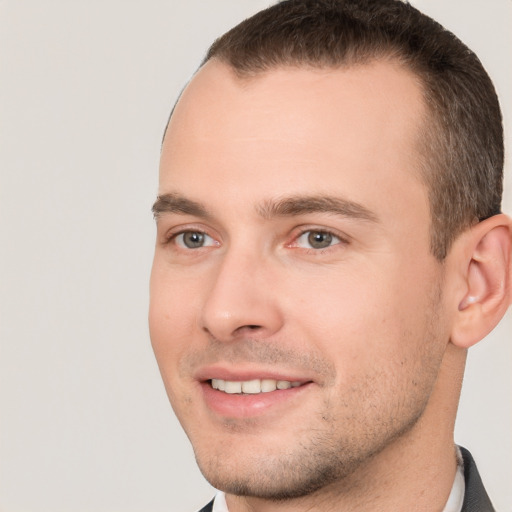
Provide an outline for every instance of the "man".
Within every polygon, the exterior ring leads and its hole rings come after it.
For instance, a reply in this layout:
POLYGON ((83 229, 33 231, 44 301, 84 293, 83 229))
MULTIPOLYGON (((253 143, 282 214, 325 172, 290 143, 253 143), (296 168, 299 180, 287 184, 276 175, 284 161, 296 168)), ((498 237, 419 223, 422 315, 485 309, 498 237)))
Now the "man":
POLYGON ((221 511, 485 511, 493 509, 469 452, 454 445, 453 432, 467 349, 488 334, 504 315, 511 298, 511 220, 500 212, 503 148, 500 108, 491 82, 475 55, 451 34, 407 4, 397 0, 292 0, 279 3, 243 22, 213 44, 203 64, 181 96, 171 116, 163 142, 159 194, 153 209, 157 220, 157 240, 151 282, 150 328, 153 346, 170 401, 193 446, 200 470, 221 493, 204 510, 221 511))

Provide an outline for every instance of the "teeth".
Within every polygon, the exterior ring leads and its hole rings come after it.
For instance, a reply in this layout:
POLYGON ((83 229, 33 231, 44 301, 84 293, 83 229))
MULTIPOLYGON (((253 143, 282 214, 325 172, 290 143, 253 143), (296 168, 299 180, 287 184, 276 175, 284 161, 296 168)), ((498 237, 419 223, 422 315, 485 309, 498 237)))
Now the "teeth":
POLYGON ((220 379, 212 379, 211 384, 214 389, 225 392, 229 394, 257 394, 275 391, 276 389, 283 390, 294 387, 298 387, 302 385, 302 383, 298 381, 289 381, 269 379, 256 379, 248 381, 227 381, 220 379))
POLYGON ((277 381, 272 379, 265 379, 261 380, 261 392, 271 392, 276 390, 277 388, 277 381))
POLYGON ((261 389, 261 381, 258 379, 255 380, 247 381, 242 382, 241 387, 242 392, 248 394, 255 394, 260 393, 261 389))
POLYGON ((241 382, 231 381, 226 381, 225 384, 225 389, 224 391, 229 394, 238 394, 242 392, 242 384, 241 382))

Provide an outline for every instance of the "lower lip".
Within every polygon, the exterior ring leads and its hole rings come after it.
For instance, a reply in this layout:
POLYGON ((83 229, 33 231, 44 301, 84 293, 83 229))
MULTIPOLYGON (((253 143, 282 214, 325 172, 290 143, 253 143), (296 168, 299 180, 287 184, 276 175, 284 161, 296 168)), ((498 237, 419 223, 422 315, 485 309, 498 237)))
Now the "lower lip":
POLYGON ((298 387, 293 387, 288 389, 256 394, 230 394, 213 389, 209 382, 203 382, 201 385, 205 402, 209 409, 221 416, 228 418, 244 418, 260 416, 269 412, 276 407, 286 405, 296 399, 310 387, 311 382, 298 387))

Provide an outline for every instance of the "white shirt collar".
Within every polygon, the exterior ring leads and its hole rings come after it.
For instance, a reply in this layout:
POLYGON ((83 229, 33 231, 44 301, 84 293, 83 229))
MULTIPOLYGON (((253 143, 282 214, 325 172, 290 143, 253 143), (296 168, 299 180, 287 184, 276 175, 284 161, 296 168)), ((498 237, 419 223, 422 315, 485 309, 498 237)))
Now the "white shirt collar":
POLYGON ((460 449, 457 445, 457 469, 453 485, 447 502, 442 512, 460 512, 462 509, 465 493, 464 465, 460 449))
POLYGON ((216 495, 214 500, 212 512, 229 512, 228 510, 224 493, 220 491, 218 491, 216 495))

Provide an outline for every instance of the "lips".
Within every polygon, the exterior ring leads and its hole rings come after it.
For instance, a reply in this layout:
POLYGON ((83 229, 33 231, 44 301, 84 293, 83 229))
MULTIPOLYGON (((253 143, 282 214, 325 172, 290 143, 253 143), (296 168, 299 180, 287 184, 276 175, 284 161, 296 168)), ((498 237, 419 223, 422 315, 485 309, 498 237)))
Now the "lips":
POLYGON ((279 411, 284 412, 285 407, 296 407, 299 394, 302 395, 310 388, 313 383, 311 379, 300 377, 291 372, 287 375, 275 372, 239 369, 214 367, 202 368, 195 376, 199 382, 204 402, 208 409, 217 416, 223 418, 241 419, 250 417, 263 416, 273 411, 279 411))

